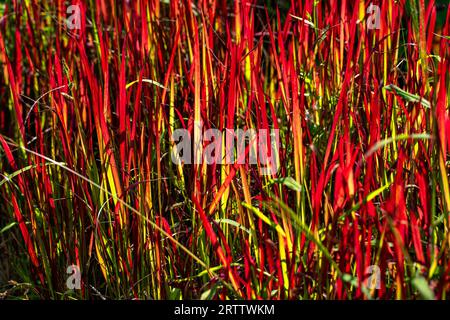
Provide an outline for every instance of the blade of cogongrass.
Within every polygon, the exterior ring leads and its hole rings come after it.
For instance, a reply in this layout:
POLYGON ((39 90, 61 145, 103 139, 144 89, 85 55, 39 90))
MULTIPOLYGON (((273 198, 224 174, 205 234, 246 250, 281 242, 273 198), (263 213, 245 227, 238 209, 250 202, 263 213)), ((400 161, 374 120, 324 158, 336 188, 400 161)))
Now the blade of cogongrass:
MULTIPOLYGON (((248 214, 246 220, 248 221, 250 228, 250 230, 252 230, 251 236, 249 239, 250 245, 254 246, 253 247, 254 252, 256 261, 258 264, 260 261, 260 257, 258 245, 258 239, 256 235, 256 226, 255 224, 253 215, 251 214, 251 210, 247 210, 248 214)), ((247 179, 246 173, 243 167, 239 168, 241 178, 242 180, 242 184, 244 196, 244 198, 247 203, 251 203, 251 197, 250 188, 247 179)))
MULTIPOLYGON (((192 11, 190 11, 191 25, 191 29, 193 33, 193 53, 192 58, 194 71, 192 76, 194 85, 194 197, 202 203, 201 191, 200 187, 201 179, 201 166, 203 154, 203 147, 202 143, 198 143, 201 139, 203 123, 201 112, 202 112, 202 101, 201 93, 202 89, 201 64, 201 60, 199 30, 197 20, 194 19, 192 11)), ((190 5, 192 0, 187 0, 190 5)))
POLYGON ((15 195, 13 193, 11 194, 15 217, 19 225, 23 238, 25 242, 31 262, 38 271, 38 276, 40 280, 42 285, 45 283, 44 276, 40 270, 40 264, 29 232, 20 209, 15 195))
POLYGON ((381 140, 374 144, 364 155, 364 159, 366 159, 385 146, 398 141, 402 141, 412 139, 412 140, 419 139, 433 139, 435 138, 431 135, 427 133, 411 134, 404 133, 396 136, 397 137, 393 137, 381 140))
POLYGON ((230 219, 223 218, 215 221, 215 222, 219 224, 222 223, 231 225, 245 232, 250 235, 251 235, 252 231, 251 230, 246 228, 241 224, 235 221, 230 219))
POLYGON ((377 196, 390 187, 393 182, 394 181, 390 181, 383 186, 370 193, 360 202, 353 206, 350 210, 339 216, 339 220, 345 220, 346 217, 350 214, 352 214, 359 209, 362 205, 366 204, 372 200, 377 196))
POLYGON ((12 68, 10 60, 8 57, 3 37, 3 32, 0 32, 0 55, 2 55, 2 60, 6 65, 6 73, 8 76, 9 85, 10 93, 13 99, 12 106, 15 112, 14 115, 15 115, 20 135, 22 145, 25 141, 25 129, 22 112, 23 112, 21 103, 19 103, 19 89, 16 83, 15 75, 12 68))
POLYGON ((106 193, 109 197, 117 199, 115 200, 120 203, 125 207, 144 220, 175 244, 188 255, 200 265, 207 270, 211 277, 215 277, 221 281, 222 281, 225 286, 233 292, 239 293, 239 291, 234 289, 235 285, 237 289, 236 283, 232 287, 226 282, 221 279, 215 272, 211 271, 209 266, 208 266, 192 252, 157 224, 149 219, 141 213, 121 199, 116 195, 79 173, 67 167, 60 162, 58 162, 44 155, 38 153, 25 147, 17 145, 16 143, 11 141, 7 141, 7 144, 12 145, 17 148, 21 148, 28 153, 32 154, 45 160, 48 161, 74 175, 90 184, 106 193))
POLYGON ((291 208, 277 198, 273 197, 268 201, 262 203, 265 207, 277 214, 278 214, 278 208, 281 208, 287 212, 294 223, 293 226, 298 228, 305 236, 308 240, 316 244, 319 249, 330 263, 336 271, 339 276, 343 275, 339 267, 332 257, 328 250, 319 239, 317 239, 306 224, 302 223, 301 219, 297 215, 291 208))
MULTIPOLYGON (((36 252, 30 233, 27 227, 20 208, 19 207, 15 194, 11 193, 14 215, 16 220, 19 225, 20 230, 29 254, 31 262, 36 269, 40 280, 42 285, 45 283, 44 278, 36 252)), ((7 160, 12 168, 17 171, 18 170, 16 161, 9 146, 7 142, 1 134, 0 137, 0 143, 5 151, 7 160)), ((19 183, 19 189, 24 196, 28 198, 28 191, 24 180, 21 175, 18 175, 19 183)))
MULTIPOLYGON (((8 182, 15 177, 25 172, 35 168, 38 166, 45 166, 52 165, 54 164, 45 163, 47 164, 30 165, 17 170, 10 174, 4 172, 0 174, 4 176, 4 179, 0 181, 0 188, 4 183, 8 182)), ((66 163, 61 162, 62 165, 66 165, 66 163)))
POLYGON ((396 85, 391 84, 384 87, 387 91, 390 91, 395 93, 406 100, 407 101, 412 102, 416 102, 420 103, 425 107, 429 109, 431 108, 431 106, 430 102, 423 98, 419 96, 410 93, 396 86, 396 85))
MULTIPOLYGON (((145 78, 141 80, 142 82, 154 85, 160 88, 164 89, 168 91, 171 91, 163 85, 158 82, 153 80, 147 79, 146 80, 145 78)), ((138 79, 139 80, 135 80, 127 84, 126 85, 126 89, 128 89, 132 86, 137 83, 139 83, 140 80, 138 79)))
MULTIPOLYGON (((300 108, 304 108, 304 99, 305 87, 303 82, 301 89, 301 98, 300 102, 298 93, 299 91, 298 81, 297 77, 293 77, 292 80, 292 111, 293 117, 291 127, 292 125, 292 133, 294 137, 294 160, 295 174, 296 182, 301 185, 303 181, 304 177, 304 154, 303 137, 302 118, 300 108)), ((303 223, 305 222, 305 216, 304 211, 301 207, 302 205, 301 192, 300 190, 296 192, 296 200, 297 212, 301 211, 301 215, 303 223)), ((293 61, 291 63, 291 72, 295 74, 296 67, 293 61)), ((290 50, 294 51, 294 45, 293 43, 290 50)))
POLYGON ((281 236, 286 237, 286 234, 281 226, 277 223, 271 220, 259 210, 251 205, 245 202, 242 202, 241 204, 248 209, 252 210, 252 212, 256 214, 261 220, 276 230, 281 236))
POLYGON ((430 300, 435 300, 436 298, 433 291, 429 286, 427 282, 423 276, 415 270, 413 261, 397 228, 394 224, 394 222, 391 217, 387 216, 387 223, 394 236, 396 244, 400 249, 406 260, 405 264, 410 270, 410 281, 412 285, 418 289, 423 298, 430 300))
MULTIPOLYGON (((279 249, 280 259, 282 271, 283 281, 285 293, 288 293, 289 287, 289 277, 287 267, 287 261, 285 244, 287 240, 287 236, 283 228, 279 224, 272 221, 259 210, 249 204, 242 202, 241 204, 245 207, 250 210, 255 214, 263 221, 270 226, 276 230, 279 236, 279 249)), ((283 221, 284 219, 283 215, 282 217, 283 221)))
POLYGON ((239 286, 237 280, 239 279, 233 271, 230 266, 230 257, 225 254, 219 242, 210 222, 209 223, 208 217, 200 205, 199 201, 196 198, 194 194, 192 198, 199 214, 207 235, 210 240, 212 245, 218 256, 224 266, 233 287, 236 292, 242 295, 240 291, 239 286))
MULTIPOLYGON (((273 275, 264 270, 262 270, 258 268, 256 268, 257 271, 262 273, 269 278, 272 278, 273 276, 273 275)), ((243 265, 242 263, 234 262, 236 263, 231 263, 230 266, 235 267, 243 267, 243 265)), ((224 266, 220 265, 218 266, 210 268, 214 271, 218 271, 224 268, 222 267, 224 266)), ((193 277, 201 277, 205 275, 207 275, 206 271, 203 271, 193 277)))

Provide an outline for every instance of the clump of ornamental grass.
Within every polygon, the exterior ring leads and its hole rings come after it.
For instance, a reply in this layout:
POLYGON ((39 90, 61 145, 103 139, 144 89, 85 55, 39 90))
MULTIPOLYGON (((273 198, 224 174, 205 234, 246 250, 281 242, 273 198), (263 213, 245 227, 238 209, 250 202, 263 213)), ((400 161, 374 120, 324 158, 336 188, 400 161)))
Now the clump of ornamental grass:
MULTIPOLYGON (((448 95, 450 84, 450 7, 443 1, 312 1, 287 1, 279 7, 272 2, 252 0, 235 1, 85 0, 61 1, 9 0, 0 2, 0 256, 0 298, 114 299, 447 299, 450 292, 450 201, 449 180, 450 121, 448 95), (276 172, 261 175, 262 163, 247 161, 254 145, 246 141, 243 161, 218 163, 171 161, 178 144, 172 133, 183 128, 193 136, 212 128, 224 133, 235 128, 245 130, 279 130, 276 172)), ((206 149, 213 141, 203 139, 199 149, 206 149)))

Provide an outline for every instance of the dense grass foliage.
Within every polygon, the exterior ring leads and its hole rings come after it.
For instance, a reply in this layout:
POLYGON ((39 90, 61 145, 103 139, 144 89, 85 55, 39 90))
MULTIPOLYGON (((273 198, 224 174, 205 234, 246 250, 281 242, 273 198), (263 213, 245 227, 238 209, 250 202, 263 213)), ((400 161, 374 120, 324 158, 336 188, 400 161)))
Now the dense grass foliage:
POLYGON ((98 299, 102 298, 141 299, 448 299, 450 292, 450 150, 449 90, 450 86, 450 6, 444 1, 371 1, 380 8, 379 29, 368 28, 370 0, 286 1, 278 6, 275 1, 175 0, 76 0, 70 1, 6 0, 0 4, 0 298, 98 299), (176 145, 171 133, 183 127, 193 133, 201 120, 204 129, 278 129, 280 133, 279 170, 275 175, 260 175, 261 163, 177 164, 170 159, 176 145), (81 290, 67 289, 68 266, 77 265, 81 272, 81 290), (80 6, 80 29, 68 28, 68 5, 80 6), (367 281, 373 270, 380 270, 380 288, 367 281))

